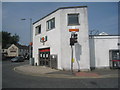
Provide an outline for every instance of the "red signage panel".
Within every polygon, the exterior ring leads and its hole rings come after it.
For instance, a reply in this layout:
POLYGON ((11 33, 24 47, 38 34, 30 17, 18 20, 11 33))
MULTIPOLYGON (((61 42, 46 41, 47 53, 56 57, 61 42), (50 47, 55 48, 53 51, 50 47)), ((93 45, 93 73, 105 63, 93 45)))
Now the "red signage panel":
POLYGON ((41 52, 50 52, 50 49, 44 49, 42 50, 38 50, 41 52))

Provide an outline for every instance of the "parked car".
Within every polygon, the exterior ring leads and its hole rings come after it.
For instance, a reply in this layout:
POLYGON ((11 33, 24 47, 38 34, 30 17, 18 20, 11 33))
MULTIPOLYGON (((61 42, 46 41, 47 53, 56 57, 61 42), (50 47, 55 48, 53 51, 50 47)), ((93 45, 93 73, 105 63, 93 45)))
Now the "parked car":
POLYGON ((25 60, 29 60, 29 55, 26 55, 25 58, 25 60))
POLYGON ((25 59, 21 56, 17 56, 17 57, 11 59, 11 62, 23 62, 24 60, 25 59))
POLYGON ((6 58, 2 53, 2 60, 6 60, 6 58))

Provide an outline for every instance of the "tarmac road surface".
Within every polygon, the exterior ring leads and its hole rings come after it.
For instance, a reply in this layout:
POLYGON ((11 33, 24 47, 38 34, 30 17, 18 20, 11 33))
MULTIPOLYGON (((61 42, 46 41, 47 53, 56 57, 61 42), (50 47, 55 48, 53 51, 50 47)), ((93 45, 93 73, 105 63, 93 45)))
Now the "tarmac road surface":
POLYGON ((32 76, 18 73, 13 70, 14 68, 14 67, 27 64, 29 62, 27 61, 23 62, 13 63, 9 61, 3 61, 2 66, 2 88, 118 88, 118 79, 117 77, 107 78, 79 78, 81 79, 77 78, 56 78, 46 77, 32 76))

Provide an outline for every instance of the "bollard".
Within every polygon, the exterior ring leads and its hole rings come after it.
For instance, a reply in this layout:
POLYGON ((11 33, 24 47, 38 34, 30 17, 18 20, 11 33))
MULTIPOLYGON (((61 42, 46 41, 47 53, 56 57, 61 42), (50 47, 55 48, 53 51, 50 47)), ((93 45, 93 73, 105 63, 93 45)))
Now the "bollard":
POLYGON ((34 64, 37 66, 37 63, 34 64))

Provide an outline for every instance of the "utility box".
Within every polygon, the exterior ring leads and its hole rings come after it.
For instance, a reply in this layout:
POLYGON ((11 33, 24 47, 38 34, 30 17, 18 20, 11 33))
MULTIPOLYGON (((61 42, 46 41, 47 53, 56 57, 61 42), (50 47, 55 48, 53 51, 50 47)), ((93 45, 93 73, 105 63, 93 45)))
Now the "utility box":
POLYGON ((30 65, 32 65, 33 67, 34 63, 34 58, 30 58, 30 62, 29 60, 30 65))
POLYGON ((53 55, 55 54, 51 55, 50 56, 50 67, 53 68, 57 69, 57 62, 58 58, 57 60, 57 55, 53 55))

